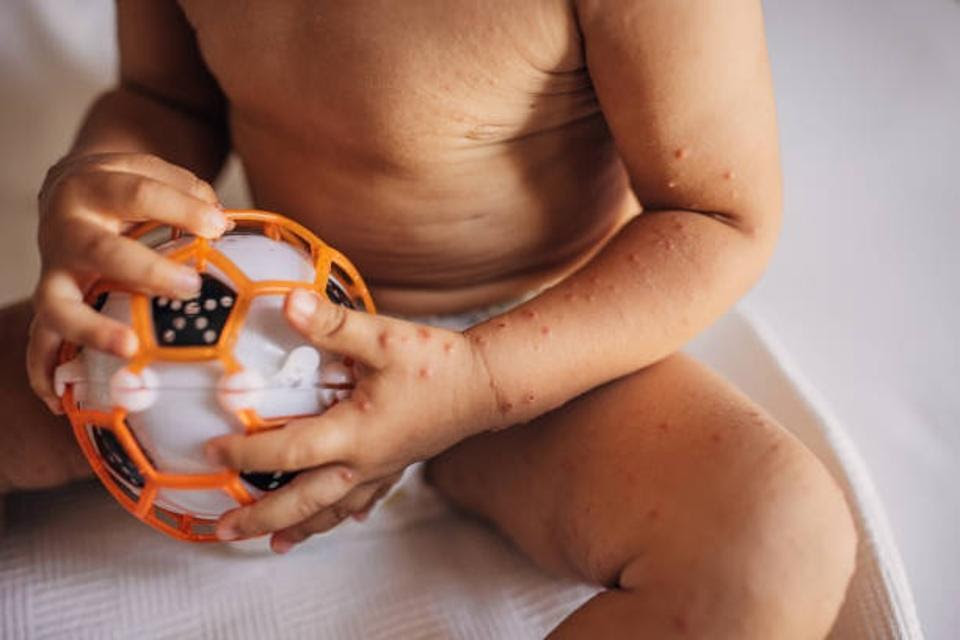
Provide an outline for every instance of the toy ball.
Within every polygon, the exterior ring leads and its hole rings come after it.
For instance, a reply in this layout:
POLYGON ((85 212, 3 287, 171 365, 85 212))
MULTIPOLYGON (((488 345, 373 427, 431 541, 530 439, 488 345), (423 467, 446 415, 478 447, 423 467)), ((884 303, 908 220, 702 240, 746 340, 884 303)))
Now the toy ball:
POLYGON ((249 503, 290 481, 295 474, 239 472, 214 465, 204 457, 203 446, 212 437, 279 427, 293 418, 318 414, 349 395, 354 380, 353 363, 337 355, 319 351, 288 323, 282 311, 286 294, 297 288, 309 288, 337 304, 375 313, 368 290, 351 262, 300 225, 277 214, 255 211, 227 211, 236 228, 216 240, 205 240, 153 222, 137 228, 131 235, 174 260, 195 267, 203 280, 199 296, 188 300, 152 297, 102 281, 93 287, 87 301, 105 315, 130 325, 139 337, 139 351, 129 360, 70 344, 63 345, 54 381, 83 453, 106 488, 131 514, 174 538, 193 541, 215 540, 212 526, 224 511, 249 503))

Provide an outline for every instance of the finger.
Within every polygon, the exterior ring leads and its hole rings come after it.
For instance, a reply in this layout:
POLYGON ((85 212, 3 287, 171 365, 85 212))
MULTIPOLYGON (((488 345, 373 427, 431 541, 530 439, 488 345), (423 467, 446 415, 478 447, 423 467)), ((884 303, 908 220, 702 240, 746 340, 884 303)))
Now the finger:
POLYGON ((293 471, 348 460, 355 444, 355 429, 351 410, 345 402, 330 408, 323 415, 290 421, 284 427, 249 435, 233 434, 212 439, 207 443, 205 452, 210 462, 238 470, 267 472, 276 471, 293 471))
POLYGON ((59 335, 65 340, 127 358, 133 357, 138 348, 137 336, 129 326, 100 314, 83 302, 81 293, 70 276, 60 271, 44 277, 35 295, 36 322, 38 327, 59 335))
POLYGON ((76 241, 65 247, 61 261, 73 268, 79 268, 98 273, 104 278, 120 283, 136 291, 156 295, 166 295, 178 298, 190 298, 198 295, 201 285, 201 278, 193 267, 181 264, 167 258, 138 241, 111 233, 90 225, 86 225, 75 233, 76 241))
POLYGON ((30 334, 27 347, 26 362, 29 381, 32 389, 55 415, 60 415, 64 413, 61 401, 55 392, 53 385, 53 372, 56 364, 58 348, 61 342, 60 336, 54 332, 38 325, 35 317, 31 323, 30 334))
POLYGON ((139 174, 163 182, 171 184, 181 191, 214 205, 219 204, 219 199, 213 187, 206 181, 199 178, 192 172, 180 166, 170 163, 155 155, 138 153, 112 153, 94 157, 94 164, 105 170, 139 174))
POLYGON ((379 337, 385 327, 383 319, 366 313, 352 310, 322 298, 314 292, 303 289, 296 289, 288 295, 285 306, 286 315, 292 325, 317 346, 323 349, 347 356, 376 368, 383 366, 385 360, 379 337))
POLYGON ((77 173, 66 179, 63 190, 67 197, 100 214, 107 214, 124 221, 153 220, 181 228, 197 235, 209 238, 220 237, 228 228, 229 222, 224 213, 217 205, 178 189, 170 184, 134 173, 98 170, 77 173))
POLYGON ((288 486, 268 494, 251 505, 230 511, 221 518, 216 528, 216 536, 222 540, 230 540, 253 537, 288 527, 311 517, 338 502, 355 487, 355 474, 344 466, 332 465, 300 473, 288 486))
POLYGON ((334 528, 347 518, 371 507, 382 487, 380 482, 370 482, 356 487, 337 503, 292 526, 277 531, 271 538, 271 547, 274 552, 280 554, 286 553, 294 546, 302 542, 312 535, 324 533, 334 528))

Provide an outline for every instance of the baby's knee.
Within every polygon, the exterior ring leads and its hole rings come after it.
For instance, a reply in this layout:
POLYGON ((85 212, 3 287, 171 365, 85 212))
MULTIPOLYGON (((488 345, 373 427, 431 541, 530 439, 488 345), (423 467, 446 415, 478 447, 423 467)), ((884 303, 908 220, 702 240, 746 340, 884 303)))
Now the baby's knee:
MULTIPOLYGON (((817 638, 826 636, 838 612, 854 569, 857 540, 855 528, 843 493, 817 458, 793 438, 783 435, 776 454, 759 461, 739 482, 731 484, 724 500, 689 520, 687 535, 678 535, 672 563, 660 566, 661 585, 675 584, 676 606, 673 615, 703 629, 727 628, 733 637, 817 638)), ((620 583, 649 586, 655 563, 640 561, 635 567, 625 566, 620 583)))

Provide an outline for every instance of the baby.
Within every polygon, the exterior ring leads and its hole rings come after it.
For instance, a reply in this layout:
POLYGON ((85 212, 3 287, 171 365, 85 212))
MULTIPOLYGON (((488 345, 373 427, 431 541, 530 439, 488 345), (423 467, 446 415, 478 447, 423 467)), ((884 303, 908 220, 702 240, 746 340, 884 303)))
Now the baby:
MULTIPOLYGON (((134 221, 159 220, 213 239, 229 229, 211 185, 231 150, 241 158, 257 206, 292 216, 352 258, 385 315, 371 316, 338 307, 303 290, 288 296, 287 320, 319 346, 351 357, 365 366, 354 396, 325 414, 257 435, 220 437, 206 445, 210 459, 237 470, 301 470, 296 480, 253 505, 228 512, 217 525, 224 541, 267 534, 278 553, 369 509, 408 464, 426 459, 426 477, 451 503, 489 521, 542 568, 607 587, 554 629, 556 638, 628 637, 823 638, 838 612, 853 568, 856 536, 843 496, 819 461, 780 425, 710 370, 677 350, 729 308, 762 273, 779 233, 780 187, 775 116, 759 0, 421 0, 416 2, 268 0, 239 2, 118 0, 120 82, 93 104, 69 154, 49 171, 40 196, 42 269, 27 353, 30 384, 55 414, 62 410, 50 384, 56 348, 62 339, 129 356, 137 338, 125 325, 101 317, 82 302, 84 289, 101 277, 153 294, 191 298, 200 284, 196 273, 121 235, 134 221), (410 319, 470 311, 482 321, 460 332, 410 319)), ((86 473, 65 426, 37 409, 15 353, 3 355, 0 382, 11 392, 1 449, 0 491, 54 485, 86 473), (46 467, 23 463, 38 456, 51 456, 46 467)), ((24 344, 29 312, 22 305, 4 310, 0 323, 5 344, 24 344)))

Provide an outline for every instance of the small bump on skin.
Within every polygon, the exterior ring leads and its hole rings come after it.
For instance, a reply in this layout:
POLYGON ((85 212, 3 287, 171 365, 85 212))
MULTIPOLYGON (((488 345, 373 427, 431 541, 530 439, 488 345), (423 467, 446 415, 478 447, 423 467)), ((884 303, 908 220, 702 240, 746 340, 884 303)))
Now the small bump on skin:
POLYGON ((431 338, 431 334, 430 330, 424 327, 420 327, 417 332, 420 339, 427 341, 431 338))
POLYGON ((475 336, 471 336, 471 340, 477 345, 481 346, 486 344, 488 342, 487 341, 483 336, 479 335, 473 335, 475 336))
POLYGON ((685 617, 681 613, 674 616, 672 621, 673 625, 677 632, 683 635, 686 635, 688 628, 687 622, 685 617))
POLYGON ((723 178, 728 181, 733 179, 735 176, 734 172, 730 170, 728 170, 723 173, 723 178))
POLYGON ((372 408, 372 404, 370 400, 364 398, 364 399, 359 400, 357 404, 358 408, 361 412, 367 412, 372 408))
POLYGON ((659 430, 663 432, 668 432, 670 428, 668 423, 667 422, 663 422, 658 425, 659 430))
POLYGON ((677 148, 674 153, 674 157, 678 160, 683 160, 689 156, 689 150, 685 148, 677 148))
POLYGON ((527 309, 528 310, 524 310, 522 314, 524 318, 529 319, 533 319, 537 317, 537 313, 536 311, 527 309))
POLYGON ((635 253, 630 253, 628 257, 629 262, 634 263, 636 263, 635 264, 640 262, 640 256, 638 253, 634 252, 635 253))
POLYGON ((508 401, 504 401, 499 404, 499 409, 501 414, 505 415, 509 413, 514 407, 513 403, 508 401))
POLYGON ((667 182, 667 188, 672 190, 676 188, 677 184, 675 181, 672 180, 667 182))
POLYGON ((524 403, 528 404, 532 403, 535 399, 535 397, 533 393, 527 393, 524 397, 523 399, 524 403))
POLYGON ((595 286, 599 284, 599 278, 596 276, 591 276, 589 280, 590 284, 594 285, 595 286))
POLYGON ((428 379, 432 377, 432 370, 428 367, 423 367, 419 370, 418 374, 421 379, 428 379))
POLYGON ((508 325, 509 324, 505 321, 501 320, 496 323, 496 327, 499 329, 505 329, 508 325))
POLYGON ((540 334, 544 336, 548 336, 551 332, 551 330, 549 326, 545 325, 540 328, 540 334))
POLYGON ((711 434, 710 438, 713 443, 718 444, 723 441, 723 436, 718 432, 714 432, 716 433, 711 434))
POLYGON ((654 521, 659 519, 660 513, 658 508, 651 508, 646 515, 648 519, 654 521))
POLYGON ((350 482, 354 479, 354 475, 351 470, 344 468, 338 469, 338 474, 343 482, 350 482))
POLYGON ((390 347, 393 341, 393 339, 389 332, 384 331, 379 334, 378 338, 378 342, 381 348, 386 349, 390 347))
POLYGON ((445 342, 443 345, 443 351, 447 354, 451 353, 453 349, 453 344, 450 342, 445 342))

